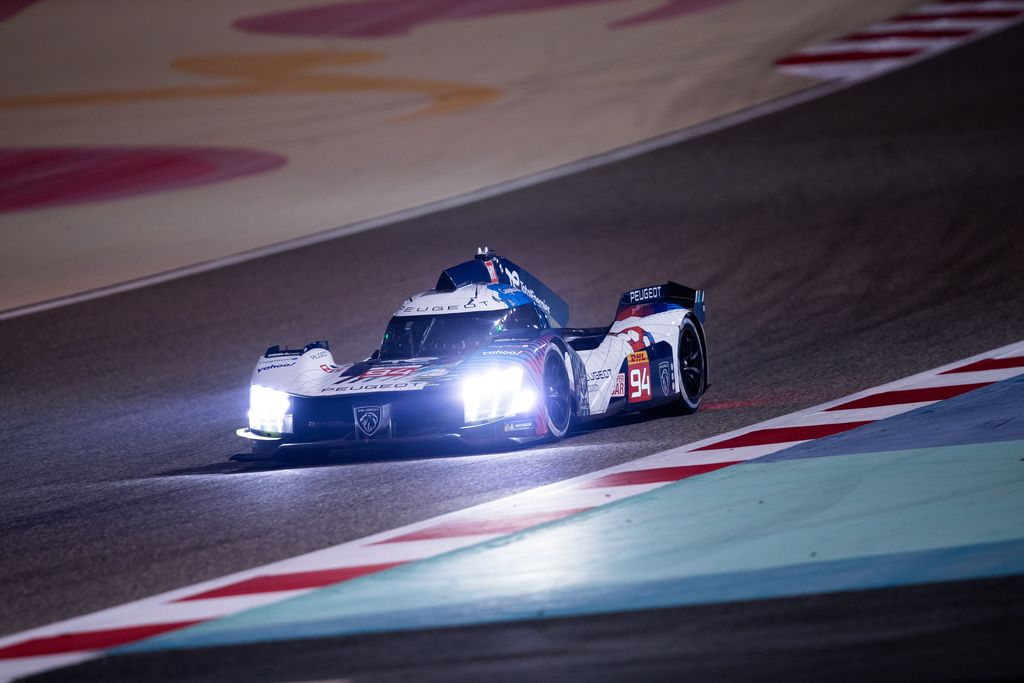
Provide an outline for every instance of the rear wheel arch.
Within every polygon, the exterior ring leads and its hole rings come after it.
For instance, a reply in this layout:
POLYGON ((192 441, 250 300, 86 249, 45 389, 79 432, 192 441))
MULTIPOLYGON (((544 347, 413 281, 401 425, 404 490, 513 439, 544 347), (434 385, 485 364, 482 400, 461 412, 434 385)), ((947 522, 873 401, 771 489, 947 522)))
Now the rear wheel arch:
POLYGON ((677 405, 682 414, 691 414, 698 410, 707 387, 707 350, 699 321, 694 316, 686 316, 680 324, 679 337, 675 354, 678 366, 677 370, 680 382, 677 405), (699 347, 694 349, 695 344, 699 347), (691 383, 695 384, 688 388, 691 383))
POLYGON ((690 319, 694 324, 697 330, 701 343, 703 353, 704 371, 704 392, 711 386, 710 380, 708 354, 708 346, 704 326, 696 316, 692 314, 688 314, 686 318, 690 319))

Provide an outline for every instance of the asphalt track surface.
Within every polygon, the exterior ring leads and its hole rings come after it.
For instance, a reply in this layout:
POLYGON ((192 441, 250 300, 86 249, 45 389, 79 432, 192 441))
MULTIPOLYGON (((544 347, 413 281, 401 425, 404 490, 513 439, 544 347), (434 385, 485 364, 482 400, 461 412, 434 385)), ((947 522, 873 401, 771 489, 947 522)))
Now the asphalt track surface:
MULTIPOLYGON (((154 287, 0 323, 0 414, 3 418, 3 477, 0 490, 2 633, 10 633, 323 547, 608 466, 805 407, 1024 338, 1024 28, 1019 27, 906 70, 749 123, 623 162, 412 221, 154 287), (572 325, 608 324, 621 291, 670 279, 707 288, 713 386, 705 409, 693 416, 617 422, 550 446, 509 453, 389 452, 288 468, 227 462, 242 446, 232 433, 244 420, 251 365, 264 346, 329 338, 338 361, 363 357, 375 347, 390 313, 409 293, 432 286, 440 268, 467 258, 477 244, 487 244, 532 270, 572 304, 572 325)), ((945 663, 955 642, 973 659, 1007 646, 990 675, 1024 674, 1024 663, 1008 657, 1023 633, 1022 582, 1015 579, 590 618, 271 646, 258 651, 290 667, 265 667, 253 680, 358 674, 397 678, 412 671, 425 677, 586 673, 594 677, 632 677, 641 661, 648 677, 692 673, 739 679, 772 672, 802 677, 943 678, 966 673, 945 663), (736 637, 768 645, 736 648, 736 637)), ((227 676, 254 673, 252 653, 240 650, 140 656, 77 671, 112 678, 227 676)))

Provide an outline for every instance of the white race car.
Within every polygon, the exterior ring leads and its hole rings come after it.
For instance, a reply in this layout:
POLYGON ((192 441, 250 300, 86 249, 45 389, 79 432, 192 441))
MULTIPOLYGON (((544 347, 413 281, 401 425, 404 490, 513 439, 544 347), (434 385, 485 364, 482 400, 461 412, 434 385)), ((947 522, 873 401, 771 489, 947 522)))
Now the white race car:
POLYGON ((611 326, 588 329, 565 328, 570 307, 543 283, 517 265, 483 247, 472 260, 444 270, 434 288, 408 298, 393 315, 379 348, 361 362, 337 364, 324 340, 293 350, 272 346, 258 360, 251 379, 249 425, 236 433, 250 441, 255 458, 281 457, 296 450, 324 450, 353 445, 450 438, 476 443, 510 440, 519 444, 562 438, 582 421, 621 412, 674 405, 683 414, 696 412, 708 384, 704 292, 671 282, 638 288, 622 294, 611 326))

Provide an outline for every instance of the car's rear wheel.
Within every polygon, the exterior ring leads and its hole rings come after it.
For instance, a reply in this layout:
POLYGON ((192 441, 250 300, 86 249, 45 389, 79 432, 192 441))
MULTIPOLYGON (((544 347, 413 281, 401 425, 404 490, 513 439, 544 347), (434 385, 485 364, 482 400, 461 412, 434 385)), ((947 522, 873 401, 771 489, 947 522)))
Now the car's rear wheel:
POLYGON ((677 356, 680 378, 680 410, 685 414, 692 414, 699 408, 706 384, 705 359, 703 346, 700 335, 693 320, 687 316, 681 325, 677 356))
POLYGON ((544 367, 543 384, 545 411, 549 435, 556 439, 561 439, 569 430, 572 420, 572 393, 567 370, 562 355, 552 348, 547 354, 544 367))

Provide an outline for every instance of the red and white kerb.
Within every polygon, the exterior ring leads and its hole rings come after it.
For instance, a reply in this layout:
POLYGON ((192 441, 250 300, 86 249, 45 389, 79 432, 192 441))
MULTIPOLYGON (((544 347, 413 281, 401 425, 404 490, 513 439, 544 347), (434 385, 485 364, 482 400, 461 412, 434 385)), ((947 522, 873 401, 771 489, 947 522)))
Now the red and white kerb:
POLYGON ((591 509, 671 483, 773 453, 800 443, 840 433, 1024 373, 1024 341, 837 400, 715 437, 692 443, 613 467, 286 560, 215 579, 0 639, 0 681, 77 662, 102 654, 104 650, 274 602, 330 585, 465 547, 591 509))

